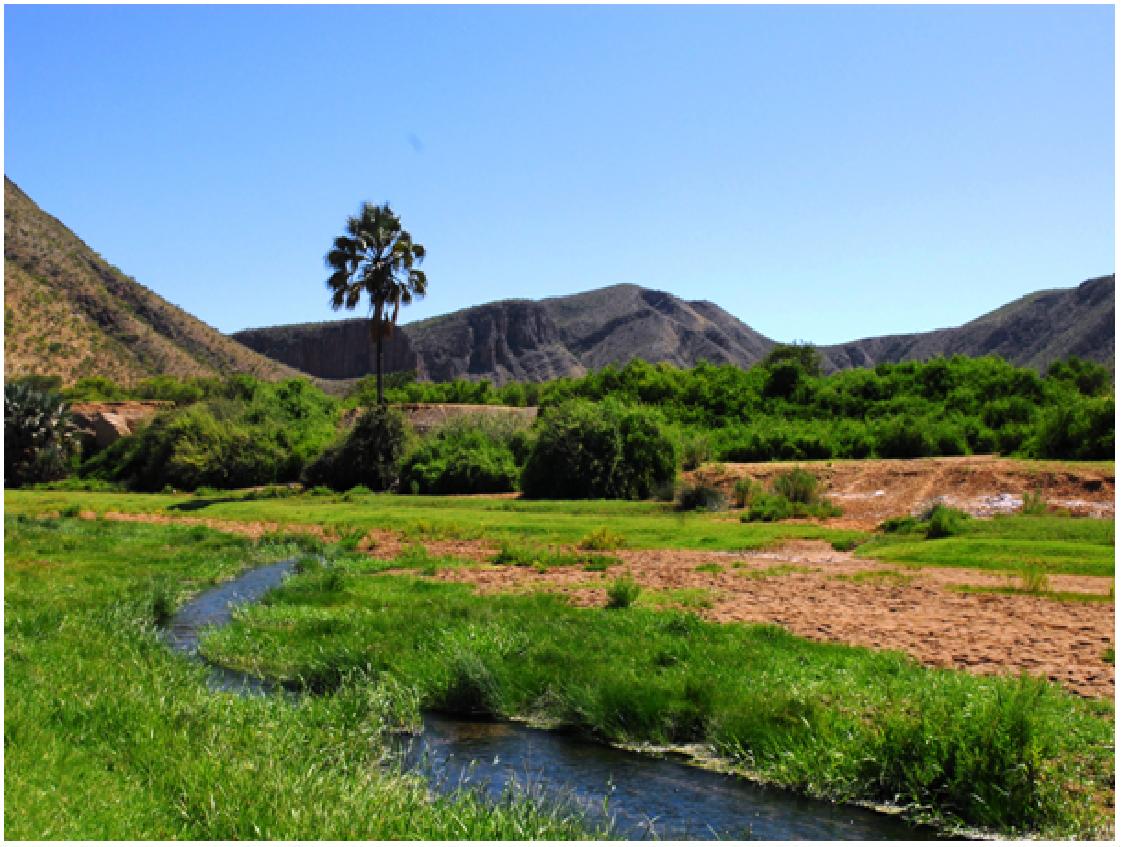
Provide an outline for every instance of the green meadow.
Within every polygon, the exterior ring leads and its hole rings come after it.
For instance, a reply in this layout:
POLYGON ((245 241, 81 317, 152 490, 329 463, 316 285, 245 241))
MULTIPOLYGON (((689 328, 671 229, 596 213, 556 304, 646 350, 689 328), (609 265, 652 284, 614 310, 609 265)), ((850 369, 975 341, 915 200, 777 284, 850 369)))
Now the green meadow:
POLYGON ((735 513, 717 514, 674 511, 669 504, 647 501, 594 500, 570 501, 380 494, 295 493, 288 496, 264 496, 250 492, 225 492, 202 496, 49 490, 15 490, 5 492, 6 507, 13 514, 32 514, 78 508, 103 514, 112 511, 202 517, 251 522, 266 521, 289 525, 319 525, 342 536, 375 528, 398 531, 413 537, 533 541, 540 544, 576 544, 597 528, 606 527, 626 540, 626 547, 637 549, 749 550, 769 547, 791 538, 818 538, 849 548, 869 534, 854 530, 830 528, 807 523, 741 524, 735 513))
POLYGON ((878 535, 857 548, 857 555, 906 565, 968 568, 1016 573, 1029 566, 1050 574, 1070 574, 1111 577, 1115 574, 1114 520, 1084 519, 1049 516, 1008 515, 986 520, 971 520, 966 522, 959 533, 950 537, 928 539, 919 529, 907 533, 878 535))
POLYGON ((295 704, 278 697, 244 698, 208 690, 202 667, 168 651, 153 626, 154 606, 166 595, 175 603, 252 565, 291 557, 301 548, 279 537, 259 544, 204 529, 64 520, 38 520, 9 515, 5 522, 5 727, 4 834, 7 839, 478 839, 573 838, 594 835, 566 813, 511 795, 496 806, 467 793, 451 798, 430 798, 424 784, 381 767, 383 727, 399 724, 402 691, 383 678, 353 674, 324 696, 300 698, 295 704))
MULTIPOLYGON (((775 627, 707 623, 689 611, 706 600, 619 587, 620 608, 581 609, 548 594, 479 597, 468 588, 424 577, 458 561, 430 558, 414 544, 395 562, 381 562, 348 550, 362 529, 397 529, 415 538, 488 538, 517 558, 529 550, 615 539, 630 548, 750 549, 776 545, 791 537, 819 537, 890 562, 1017 569, 1022 548, 1048 573, 1113 574, 1113 522, 1037 515, 969 522, 955 537, 928 540, 920 533, 856 533, 800 523, 744 524, 719 513, 682 513, 653 502, 579 502, 354 494, 239 492, 195 496, 21 489, 6 492, 6 833, 7 837, 300 838, 304 837, 567 838, 587 833, 563 812, 511 798, 494 816, 473 796, 433 801, 414 780, 377 769, 380 728, 416 718, 418 709, 540 721, 603 741, 709 745, 720 757, 763 780, 818 797, 902 805, 913 818, 1013 835, 1110 837, 1114 805, 1114 708, 1110 701, 1082 699, 1044 681, 926 669, 901 654, 809 642, 775 627), (325 557, 326 565, 306 558, 301 573, 203 641, 205 655, 228 666, 300 682, 316 693, 291 706, 275 699, 244 700, 206 690, 201 670, 163 648, 152 625, 160 602, 173 604, 252 565, 311 550, 325 557), (253 542, 203 528, 78 520, 77 511, 117 511, 326 526, 343 540, 329 545, 281 534, 253 542)), ((612 582, 615 574, 589 573, 588 579, 612 582)))

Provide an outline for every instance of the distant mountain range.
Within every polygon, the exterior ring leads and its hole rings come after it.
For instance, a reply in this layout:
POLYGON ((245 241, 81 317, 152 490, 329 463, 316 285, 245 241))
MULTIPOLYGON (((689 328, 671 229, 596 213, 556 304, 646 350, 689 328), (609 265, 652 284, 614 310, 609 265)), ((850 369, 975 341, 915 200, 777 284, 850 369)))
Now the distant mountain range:
MULTIPOLYGON (((330 388, 330 380, 351 380, 375 371, 367 321, 362 318, 244 330, 227 337, 115 269, 5 178, 5 377, 34 373, 61 375, 67 384, 85 375, 103 375, 125 384, 159 373, 181 376, 247 373, 269 379, 308 373, 330 388)), ((670 294, 633 285, 618 285, 569 296, 492 302, 401 326, 386 347, 385 371, 415 371, 420 379, 542 380, 579 375, 610 363, 621 364, 635 358, 687 367, 702 361, 747 367, 761 360, 775 343, 711 302, 683 300, 670 294)), ((1043 370, 1051 361, 1075 354, 1114 366, 1114 275, 1089 280, 1077 287, 1033 293, 962 326, 911 335, 884 336, 820 348, 828 370, 960 353, 971 356, 997 354, 1015 363, 1043 370)))
POLYGON ((243 372, 269 379, 297 375, 291 367, 258 354, 173 305, 110 265, 60 222, 43 211, 8 178, 4 182, 4 296, 5 304, 4 371, 6 378, 33 373, 60 375, 67 385, 82 376, 105 376, 127 385, 152 375, 201 376, 243 372))
MULTIPOLYGON (((535 300, 497 301, 401 326, 386 348, 386 371, 416 371, 420 378, 439 381, 453 378, 538 381, 564 376, 575 376, 611 363, 621 364, 635 358, 687 367, 701 361, 749 367, 762 359, 775 343, 711 302, 683 300, 669 294, 632 285, 618 285, 573 295, 535 300)), ((1053 361, 1075 354, 1106 364, 1114 371, 1114 275, 1089 280, 1075 288, 1035 292, 957 328, 907 335, 883 336, 819 348, 827 371, 945 355, 999 355, 1016 364, 1043 370, 1053 361)), ((374 361, 365 318, 244 330, 232 336, 256 351, 318 376, 340 380, 373 373, 374 361)))

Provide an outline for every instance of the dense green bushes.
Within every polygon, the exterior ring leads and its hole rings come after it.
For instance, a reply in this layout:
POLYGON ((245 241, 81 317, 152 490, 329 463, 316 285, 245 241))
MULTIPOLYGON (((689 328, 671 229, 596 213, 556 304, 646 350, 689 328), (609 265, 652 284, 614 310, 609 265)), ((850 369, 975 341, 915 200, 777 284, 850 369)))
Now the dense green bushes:
POLYGON ((1102 366, 1077 359, 1054 364, 1044 378, 1029 369, 1015 367, 997 357, 934 359, 924 363, 906 362, 820 375, 815 352, 805 347, 782 346, 761 364, 747 370, 703 363, 687 370, 635 361, 621 368, 611 366, 579 378, 559 379, 539 386, 540 403, 547 408, 574 398, 657 405, 667 422, 677 427, 685 444, 704 435, 711 459, 731 461, 808 460, 831 458, 900 458, 994 452, 1044 458, 1110 459, 1114 457, 1113 386, 1110 372, 1102 366))
POLYGON ((412 432, 401 412, 390 407, 376 405, 361 416, 351 431, 329 448, 306 469, 303 481, 308 485, 325 485, 338 491, 345 491, 361 485, 376 492, 386 490, 396 482, 403 459, 412 444, 412 432))
POLYGON ((275 383, 243 383, 249 398, 207 400, 161 414, 137 434, 121 439, 84 463, 83 475, 125 482, 136 489, 153 491, 168 486, 189 491, 202 486, 233 488, 298 480, 306 463, 319 454, 334 436, 337 404, 304 380, 292 380, 275 383))
POLYGON ((522 475, 522 491, 527 497, 558 499, 617 498, 624 499, 646 499, 673 485, 676 468, 675 447, 653 412, 612 402, 571 401, 543 412, 538 424, 538 432, 522 475))
POLYGON ((402 469, 400 487, 403 492, 426 494, 465 494, 507 492, 518 489, 520 463, 525 460, 528 449, 528 432, 487 417, 455 420, 436 431, 405 459, 402 469))
POLYGON ((1104 459, 1114 457, 1114 398, 1104 397, 1077 401, 1047 409, 1040 419, 1033 441, 1033 454, 1044 457, 1067 459, 1104 459))
MULTIPOLYGON (((633 498, 671 495, 676 457, 686 470, 707 461, 807 461, 837 458, 906 458, 998 452, 1026 457, 1088 460, 1114 458, 1114 400, 1111 373, 1101 366, 1074 358, 1053 364, 1045 377, 995 358, 954 358, 886 365, 822 375, 817 352, 806 346, 778 345, 760 365, 746 370, 703 363, 687 370, 635 360, 624 367, 610 366, 578 378, 496 387, 487 382, 417 383, 409 373, 387 378, 387 396, 393 402, 541 404, 542 413, 533 433, 498 430, 479 421, 441 430, 411 450, 405 433, 387 421, 323 450, 335 440, 339 406, 367 405, 373 380, 360 380, 342 405, 303 380, 266 384, 249 377, 179 379, 156 376, 126 390, 104 378, 85 378, 63 392, 69 399, 119 399, 127 397, 169 400, 178 408, 156 420, 148 430, 88 462, 84 472, 145 488, 249 485, 300 479, 344 490, 360 483, 383 491, 400 479, 400 491, 424 493, 473 493, 515 490, 520 482, 528 496, 633 498)), ((39 377, 21 380, 28 388, 57 386, 57 378, 39 377)))

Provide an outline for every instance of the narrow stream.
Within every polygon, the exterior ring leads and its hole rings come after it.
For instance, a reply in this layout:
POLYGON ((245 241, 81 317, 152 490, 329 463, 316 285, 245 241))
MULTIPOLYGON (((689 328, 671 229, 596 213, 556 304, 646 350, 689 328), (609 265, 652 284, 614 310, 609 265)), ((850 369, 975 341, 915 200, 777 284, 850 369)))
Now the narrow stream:
MULTIPOLYGON (((802 797, 792 792, 759 786, 738 777, 712 773, 676 760, 632 753, 562 734, 530 728, 509 722, 478 722, 425 712, 421 734, 400 740, 399 753, 405 767, 425 776, 435 792, 450 792, 469 786, 498 799, 513 781, 535 795, 553 797, 584 811, 592 822, 612 820, 614 833, 627 839, 926 840, 934 837, 932 830, 908 825, 897 817, 802 797)), ((257 601, 293 571, 293 561, 256 568, 191 600, 176 613, 166 633, 171 648, 197 658, 201 630, 229 623, 235 607, 257 601)), ((209 665, 214 688, 248 694, 275 692, 280 686, 257 677, 209 665)))

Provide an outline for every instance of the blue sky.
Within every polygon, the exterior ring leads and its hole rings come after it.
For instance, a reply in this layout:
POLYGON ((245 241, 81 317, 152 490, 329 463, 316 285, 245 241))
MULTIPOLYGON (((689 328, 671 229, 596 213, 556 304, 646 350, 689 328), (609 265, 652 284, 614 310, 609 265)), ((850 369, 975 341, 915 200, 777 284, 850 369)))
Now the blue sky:
POLYGON ((498 298, 550 296, 627 281, 717 303, 771 338, 823 343, 958 324, 1035 289, 1069 286, 1114 270, 1113 8, 1109 7, 489 7, 5 7, 5 174, 124 272, 221 330, 341 317, 328 307, 322 255, 362 200, 390 203, 426 249, 431 295, 402 313, 405 322, 498 298))

